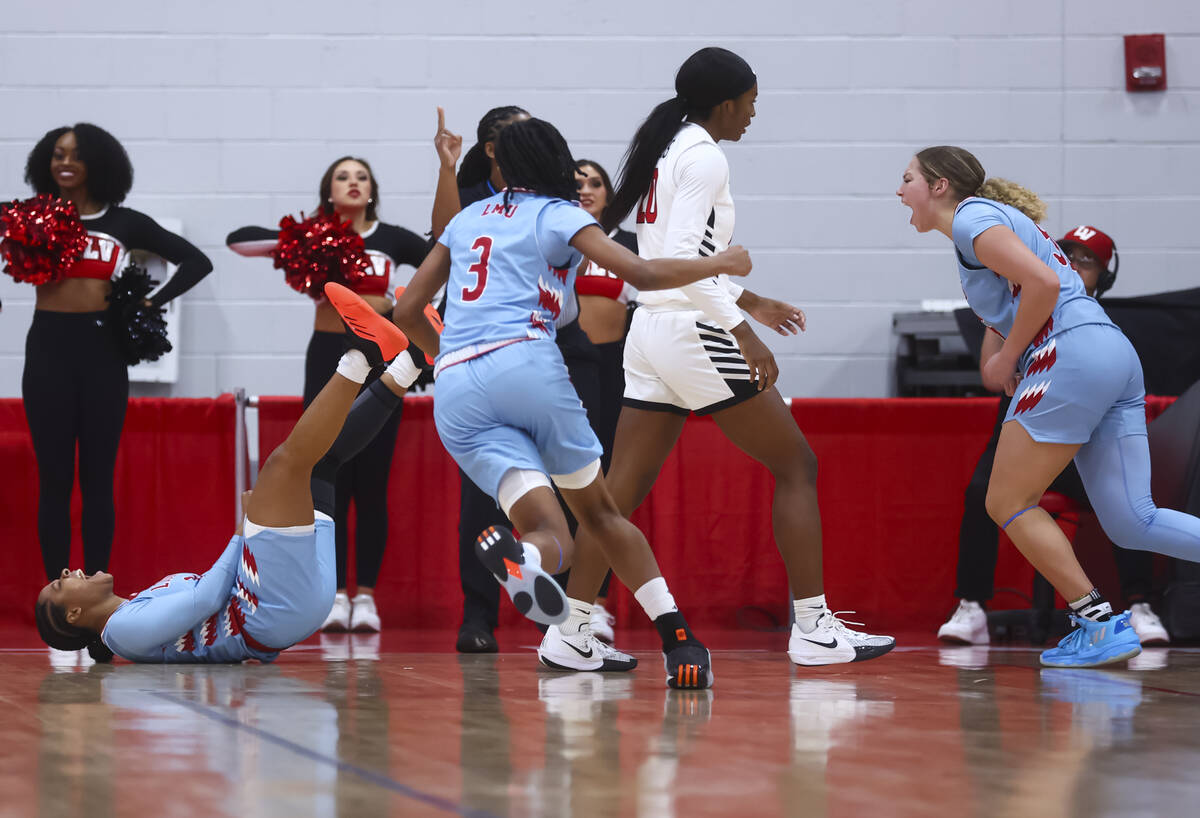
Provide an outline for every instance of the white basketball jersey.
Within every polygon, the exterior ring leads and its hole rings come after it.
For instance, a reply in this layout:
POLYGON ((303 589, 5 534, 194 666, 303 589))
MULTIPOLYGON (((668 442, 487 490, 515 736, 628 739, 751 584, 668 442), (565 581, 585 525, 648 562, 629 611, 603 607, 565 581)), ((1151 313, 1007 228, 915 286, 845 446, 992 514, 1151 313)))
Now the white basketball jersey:
MULTIPOLYGON (((686 258, 714 255, 728 248, 734 228, 734 208, 729 187, 729 171, 725 156, 707 131, 698 124, 685 122, 658 162, 649 188, 639 203, 636 222, 639 255, 648 259, 667 257, 686 258)), ((674 289, 640 292, 638 299, 640 304, 651 311, 700 310, 717 326, 729 331, 745 319, 735 302, 744 290, 722 275, 674 289)))

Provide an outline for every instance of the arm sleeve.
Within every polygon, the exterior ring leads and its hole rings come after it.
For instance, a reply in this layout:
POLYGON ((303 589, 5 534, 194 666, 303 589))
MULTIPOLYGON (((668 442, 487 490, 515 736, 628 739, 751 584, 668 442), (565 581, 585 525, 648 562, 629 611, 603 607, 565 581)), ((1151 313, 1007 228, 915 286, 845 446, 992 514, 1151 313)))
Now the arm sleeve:
POLYGON ((131 240, 131 248, 148 251, 178 266, 175 274, 149 299, 154 306, 158 307, 190 289, 213 269, 212 263, 205 254, 185 239, 165 229, 147 215, 134 211, 137 230, 131 240))
POLYGON ((953 219, 952 226, 953 241, 957 251, 970 264, 977 267, 982 266, 974 252, 973 242, 981 234, 993 226, 1002 225, 1012 229, 1012 224, 1002 209, 985 199, 973 199, 960 206, 953 219))
POLYGON ((240 255, 250 257, 262 257, 269 256, 278 243, 279 231, 255 226, 246 226, 233 231, 226 237, 226 244, 231 250, 240 255))
POLYGON ((546 205, 538 215, 536 231, 536 235, 539 247, 546 260, 557 267, 568 266, 577 252, 569 243, 579 231, 588 226, 597 224, 594 218, 581 207, 563 200, 555 200, 546 205))
MULTIPOLYGON (((664 255, 676 258, 691 258, 710 254, 702 246, 708 221, 713 212, 717 194, 728 178, 728 166, 724 156, 716 146, 698 144, 685 152, 678 165, 679 177, 675 195, 671 204, 670 218, 664 243, 664 255)), ((746 320, 736 305, 736 298, 719 277, 712 277, 679 288, 697 308, 722 329, 730 330, 746 320)))
POLYGON ((234 535, 219 559, 194 585, 189 591, 148 598, 144 601, 134 600, 130 604, 135 606, 128 615, 115 622, 111 620, 104 634, 107 645, 120 655, 122 649, 137 654, 144 654, 163 644, 174 640, 217 612, 229 600, 242 546, 242 536, 234 535))

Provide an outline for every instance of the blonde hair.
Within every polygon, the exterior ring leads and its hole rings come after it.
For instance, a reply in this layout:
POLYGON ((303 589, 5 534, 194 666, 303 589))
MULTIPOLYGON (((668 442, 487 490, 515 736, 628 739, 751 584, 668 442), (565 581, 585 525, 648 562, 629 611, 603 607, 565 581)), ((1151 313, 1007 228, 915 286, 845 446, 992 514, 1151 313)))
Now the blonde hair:
POLYGON ((916 153, 923 177, 931 187, 940 179, 946 179, 958 202, 975 195, 1015 207, 1037 224, 1043 221, 1047 213, 1047 206, 1038 195, 1018 184, 1001 178, 987 178, 982 165, 974 155, 962 148, 954 146, 933 146, 916 153))
POLYGON ((1012 181, 997 177, 993 177, 985 180, 975 195, 1014 207, 1036 223, 1040 223, 1045 219, 1048 209, 1046 203, 1034 192, 1012 181))

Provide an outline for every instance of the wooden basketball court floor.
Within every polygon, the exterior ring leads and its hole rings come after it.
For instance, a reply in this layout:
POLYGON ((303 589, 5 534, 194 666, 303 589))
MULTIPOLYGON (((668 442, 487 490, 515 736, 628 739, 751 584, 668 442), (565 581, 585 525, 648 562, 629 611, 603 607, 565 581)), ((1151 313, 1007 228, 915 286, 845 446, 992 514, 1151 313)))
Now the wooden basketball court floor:
POLYGON ((826 668, 796 668, 785 657, 786 635, 733 632, 706 635, 714 649, 715 689, 702 692, 668 691, 651 632, 618 634, 642 661, 637 671, 620 676, 539 671, 526 633, 505 634, 498 655, 461 656, 447 650, 455 634, 394 631, 378 636, 325 636, 290 650, 274 665, 53 667, 32 629, 0 629, 0 815, 23 816, 618 816, 1200 816, 1200 649, 1149 649, 1130 665, 1107 670, 1041 670, 1034 648, 939 648, 927 634, 901 636, 901 646, 880 660, 826 668))

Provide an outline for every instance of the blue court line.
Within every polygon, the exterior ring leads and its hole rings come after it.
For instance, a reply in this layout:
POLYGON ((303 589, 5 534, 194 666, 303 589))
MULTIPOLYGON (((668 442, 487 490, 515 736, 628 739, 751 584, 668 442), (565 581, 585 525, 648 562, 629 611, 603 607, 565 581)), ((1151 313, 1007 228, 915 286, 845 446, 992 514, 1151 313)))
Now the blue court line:
POLYGON ((444 811, 469 818, 500 818, 494 814, 482 810, 466 808, 451 801, 402 784, 387 776, 315 751, 258 727, 247 725, 204 706, 175 695, 158 691, 145 691, 154 696, 187 709, 234 729, 248 733, 306 758, 334 767, 340 771, 350 773, 368 782, 407 797, 424 803, 444 811))

